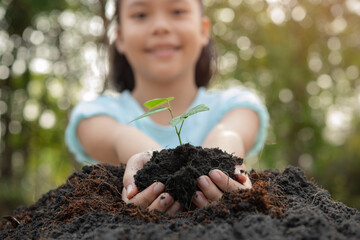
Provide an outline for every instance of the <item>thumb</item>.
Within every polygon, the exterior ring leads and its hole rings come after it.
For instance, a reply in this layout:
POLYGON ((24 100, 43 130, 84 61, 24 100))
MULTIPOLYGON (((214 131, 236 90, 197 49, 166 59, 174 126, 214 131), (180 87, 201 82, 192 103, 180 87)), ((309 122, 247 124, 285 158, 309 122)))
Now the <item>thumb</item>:
POLYGON ((252 185, 246 170, 246 166, 243 164, 241 165, 237 165, 236 164, 234 173, 236 176, 238 181, 242 184, 248 188, 251 188, 252 185))
POLYGON ((128 161, 125 170, 123 178, 123 184, 126 191, 126 196, 129 200, 130 199, 138 193, 138 190, 135 184, 135 181, 134 176, 137 172, 139 170, 143 168, 144 164, 150 160, 152 153, 146 152, 142 152, 144 153, 139 153, 132 156, 128 161))

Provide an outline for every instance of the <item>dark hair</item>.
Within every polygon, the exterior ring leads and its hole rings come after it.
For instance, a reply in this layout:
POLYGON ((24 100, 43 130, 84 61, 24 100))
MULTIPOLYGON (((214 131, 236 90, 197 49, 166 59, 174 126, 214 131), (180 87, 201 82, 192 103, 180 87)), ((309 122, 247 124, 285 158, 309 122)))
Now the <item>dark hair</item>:
MULTIPOLYGON (((135 87, 135 83, 133 71, 125 55, 121 54, 117 49, 114 42, 110 48, 109 56, 110 58, 110 72, 108 81, 120 92, 124 90, 132 91, 135 87)), ((197 87, 207 86, 216 71, 216 50, 212 39, 210 39, 208 44, 202 49, 201 53, 196 65, 195 74, 195 80, 197 87)), ((120 0, 116 0, 116 11, 114 17, 119 22, 119 14, 120 0)))

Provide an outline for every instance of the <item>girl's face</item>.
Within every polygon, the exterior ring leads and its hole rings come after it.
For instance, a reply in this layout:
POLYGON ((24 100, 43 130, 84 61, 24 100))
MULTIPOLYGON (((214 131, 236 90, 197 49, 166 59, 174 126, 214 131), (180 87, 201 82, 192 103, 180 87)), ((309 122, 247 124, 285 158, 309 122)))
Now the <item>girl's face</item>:
POLYGON ((208 19, 202 16, 200 3, 199 0, 121 0, 119 13, 120 17, 120 26, 117 33, 117 49, 126 56, 133 69, 136 78, 147 79, 151 79, 157 81, 166 81, 170 79, 176 79, 186 76, 194 77, 196 63, 200 55, 202 48, 208 43, 210 23, 208 19))

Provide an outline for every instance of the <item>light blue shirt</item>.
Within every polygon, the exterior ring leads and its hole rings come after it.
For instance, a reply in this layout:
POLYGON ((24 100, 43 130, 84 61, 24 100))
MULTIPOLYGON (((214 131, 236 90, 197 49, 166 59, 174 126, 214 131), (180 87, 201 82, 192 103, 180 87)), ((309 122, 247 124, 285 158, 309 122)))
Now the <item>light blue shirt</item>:
MULTIPOLYGON (((257 135, 255 144, 247 154, 249 156, 256 154, 261 150, 265 142, 267 134, 267 129, 269 122, 269 115, 266 108, 257 95, 248 89, 232 88, 226 90, 208 91, 201 86, 191 107, 201 104, 207 105, 211 111, 202 112, 189 117, 184 123, 181 133, 181 138, 183 143, 189 143, 195 146, 201 146, 206 137, 215 126, 230 111, 236 108, 249 108, 255 111, 258 115, 260 119, 260 127, 257 135)), ((120 123, 128 125, 130 121, 144 113, 143 109, 133 97, 129 91, 125 90, 118 97, 103 95, 92 101, 86 102, 80 102, 72 111, 65 135, 67 145, 78 161, 82 163, 98 163, 95 160, 88 156, 78 139, 76 133, 77 124, 83 119, 92 117, 98 115, 105 115, 111 117, 120 123)), ((134 122, 130 124, 149 136, 165 148, 174 148, 179 145, 179 140, 173 127, 160 125, 154 122, 151 118, 147 117, 134 122)))

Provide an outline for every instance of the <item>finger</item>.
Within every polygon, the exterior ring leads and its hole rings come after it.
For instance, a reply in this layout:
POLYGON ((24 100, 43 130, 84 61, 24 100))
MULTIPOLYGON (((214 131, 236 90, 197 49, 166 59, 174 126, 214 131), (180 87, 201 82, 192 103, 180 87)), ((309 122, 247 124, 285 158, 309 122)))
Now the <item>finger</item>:
POLYGON ((215 201, 221 198, 223 193, 219 189, 213 182, 209 177, 204 175, 204 176, 199 177, 197 181, 197 184, 201 191, 207 199, 211 201, 215 201))
POLYGON ((227 175, 225 174, 221 171, 217 169, 210 171, 209 175, 212 181, 222 190, 227 192, 228 191, 232 191, 240 189, 244 189, 248 188, 246 187, 242 184, 234 180, 227 175))
POLYGON ((243 163, 242 165, 237 165, 235 166, 235 170, 234 172, 237 179, 237 180, 247 188, 251 188, 252 186, 249 176, 248 172, 246 171, 246 167, 243 163))
POLYGON ((252 188, 252 184, 250 179, 248 175, 247 174, 243 175, 244 174, 238 174, 237 176, 236 174, 237 180, 246 188, 244 189, 248 189, 252 188))
POLYGON ((140 153, 133 156, 128 160, 125 171, 123 177, 123 184, 126 190, 126 194, 128 199, 130 199, 138 193, 138 190, 135 184, 135 181, 134 176, 138 170, 142 169, 145 163, 149 161, 151 157, 151 153, 140 153))
POLYGON ((240 181, 241 184, 245 184, 247 180, 247 179, 244 175, 240 174, 236 174, 236 177, 239 183, 240 181))
POLYGON ((134 182, 135 182, 134 178, 132 176, 131 183, 127 185, 125 189, 126 197, 129 199, 133 198, 138 192, 139 192, 137 187, 134 182))
POLYGON ((177 212, 181 211, 181 204, 177 201, 176 201, 167 209, 166 213, 172 216, 176 214, 177 212))
POLYGON ((155 182, 157 183, 154 183, 150 186, 141 192, 137 194, 131 199, 129 199, 125 196, 123 196, 123 200, 128 203, 132 203, 138 206, 146 207, 150 206, 155 199, 165 190, 165 185, 159 182, 155 182))
POLYGON ((201 191, 196 191, 196 192, 193 198, 193 203, 199 208, 205 207, 209 205, 210 204, 209 201, 201 191))
POLYGON ((148 208, 150 209, 148 210, 154 210, 156 209, 162 212, 166 212, 166 211, 174 202, 174 200, 169 193, 163 193, 157 197, 151 204, 148 208))

